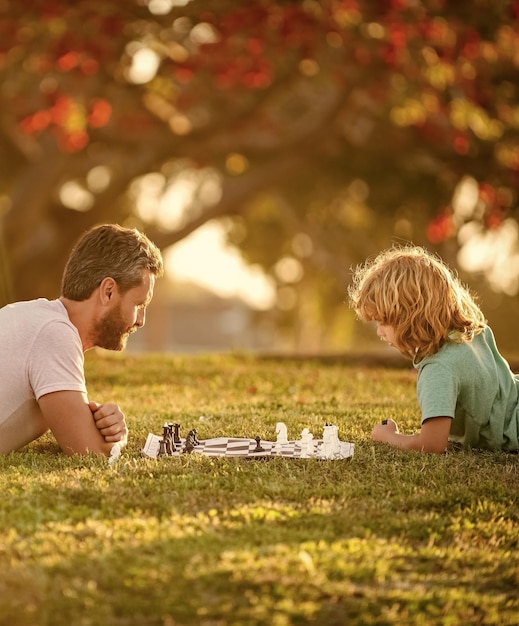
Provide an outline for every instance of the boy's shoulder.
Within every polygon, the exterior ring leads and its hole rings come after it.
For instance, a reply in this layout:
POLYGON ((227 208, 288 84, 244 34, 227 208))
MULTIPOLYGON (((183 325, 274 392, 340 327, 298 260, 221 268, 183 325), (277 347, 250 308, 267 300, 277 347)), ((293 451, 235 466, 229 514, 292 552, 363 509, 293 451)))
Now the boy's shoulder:
POLYGON ((456 341, 454 336, 442 346, 438 352, 433 355, 428 356, 415 365, 419 371, 426 365, 434 363, 437 364, 442 364, 449 367, 457 367, 470 368, 473 363, 480 363, 485 356, 495 345, 493 334, 489 327, 485 327, 481 332, 474 336, 471 341, 456 341))

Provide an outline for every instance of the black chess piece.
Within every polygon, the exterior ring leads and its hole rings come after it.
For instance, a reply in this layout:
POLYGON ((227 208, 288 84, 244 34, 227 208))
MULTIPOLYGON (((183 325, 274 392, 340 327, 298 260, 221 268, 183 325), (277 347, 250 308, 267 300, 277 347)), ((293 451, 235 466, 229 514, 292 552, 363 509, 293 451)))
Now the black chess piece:
POLYGON ((253 450, 253 452, 264 452, 264 448, 260 445, 261 439, 259 436, 256 436, 255 439, 256 442, 256 446, 253 450))
POLYGON ((180 424, 176 423, 175 422, 172 426, 174 430, 173 435, 173 440, 175 444, 177 444, 181 443, 180 434, 180 424))
POLYGON ((165 454, 169 456, 173 456, 172 441, 171 430, 168 424, 163 425, 163 438, 165 450, 165 454))
POLYGON ((195 446, 196 447, 199 443, 199 442, 196 436, 197 432, 196 429, 192 429, 188 434, 185 441, 183 453, 191 453, 195 446))
POLYGON ((161 439, 159 442, 159 450, 157 456, 158 457, 160 457, 165 456, 166 452, 165 443, 164 439, 161 439))

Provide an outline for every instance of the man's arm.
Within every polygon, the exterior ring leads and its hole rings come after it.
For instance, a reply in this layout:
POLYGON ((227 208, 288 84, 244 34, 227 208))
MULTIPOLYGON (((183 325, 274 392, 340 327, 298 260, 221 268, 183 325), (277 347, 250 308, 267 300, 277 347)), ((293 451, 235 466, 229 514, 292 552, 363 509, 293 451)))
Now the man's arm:
POLYGON ((93 411, 89 406, 86 394, 76 391, 59 391, 43 395, 38 401, 41 409, 44 420, 54 435, 63 452, 68 455, 78 454, 95 453, 109 456, 114 443, 105 439, 94 418, 93 411))
POLYGON ((95 422, 97 428, 103 436, 105 441, 114 443, 119 442, 122 446, 127 444, 128 430, 126 424, 125 417, 118 405, 112 403, 101 405, 91 400, 88 405, 92 412, 95 422))
POLYGON ((401 449, 440 454, 444 452, 447 446, 452 420, 452 418, 439 416, 425 420, 422 425, 420 432, 414 435, 403 435, 398 432, 398 427, 395 421, 391 419, 387 420, 387 424, 377 424, 373 429, 371 438, 375 441, 383 442, 401 449))

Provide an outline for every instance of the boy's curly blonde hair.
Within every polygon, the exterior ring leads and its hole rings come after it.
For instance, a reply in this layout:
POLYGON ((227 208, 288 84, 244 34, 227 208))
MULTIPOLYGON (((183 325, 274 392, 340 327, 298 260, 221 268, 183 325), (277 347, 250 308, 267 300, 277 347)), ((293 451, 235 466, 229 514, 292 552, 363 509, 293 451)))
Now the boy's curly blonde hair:
POLYGON ((393 326, 398 347, 405 356, 419 359, 434 354, 448 341, 459 343, 470 340, 485 328, 486 321, 482 312, 469 291, 442 260, 425 249, 417 246, 394 247, 381 252, 377 257, 357 267, 353 276, 353 282, 348 291, 351 306, 361 321, 375 321, 393 326))

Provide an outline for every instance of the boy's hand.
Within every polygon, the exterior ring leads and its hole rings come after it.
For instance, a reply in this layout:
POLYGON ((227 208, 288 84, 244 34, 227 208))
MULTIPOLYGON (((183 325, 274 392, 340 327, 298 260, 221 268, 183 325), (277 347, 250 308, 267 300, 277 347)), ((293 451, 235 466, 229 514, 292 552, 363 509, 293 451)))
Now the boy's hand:
POLYGON ((123 445, 127 444, 128 430, 124 414, 121 410, 118 405, 111 403, 101 405, 91 400, 89 407, 92 412, 96 426, 104 438, 106 442, 114 443, 119 442, 123 445))
POLYGON ((390 434, 399 432, 397 424, 394 420, 390 419, 386 419, 380 424, 376 424, 373 429, 372 433, 372 437, 373 441, 377 441, 387 443, 389 438, 390 434))

